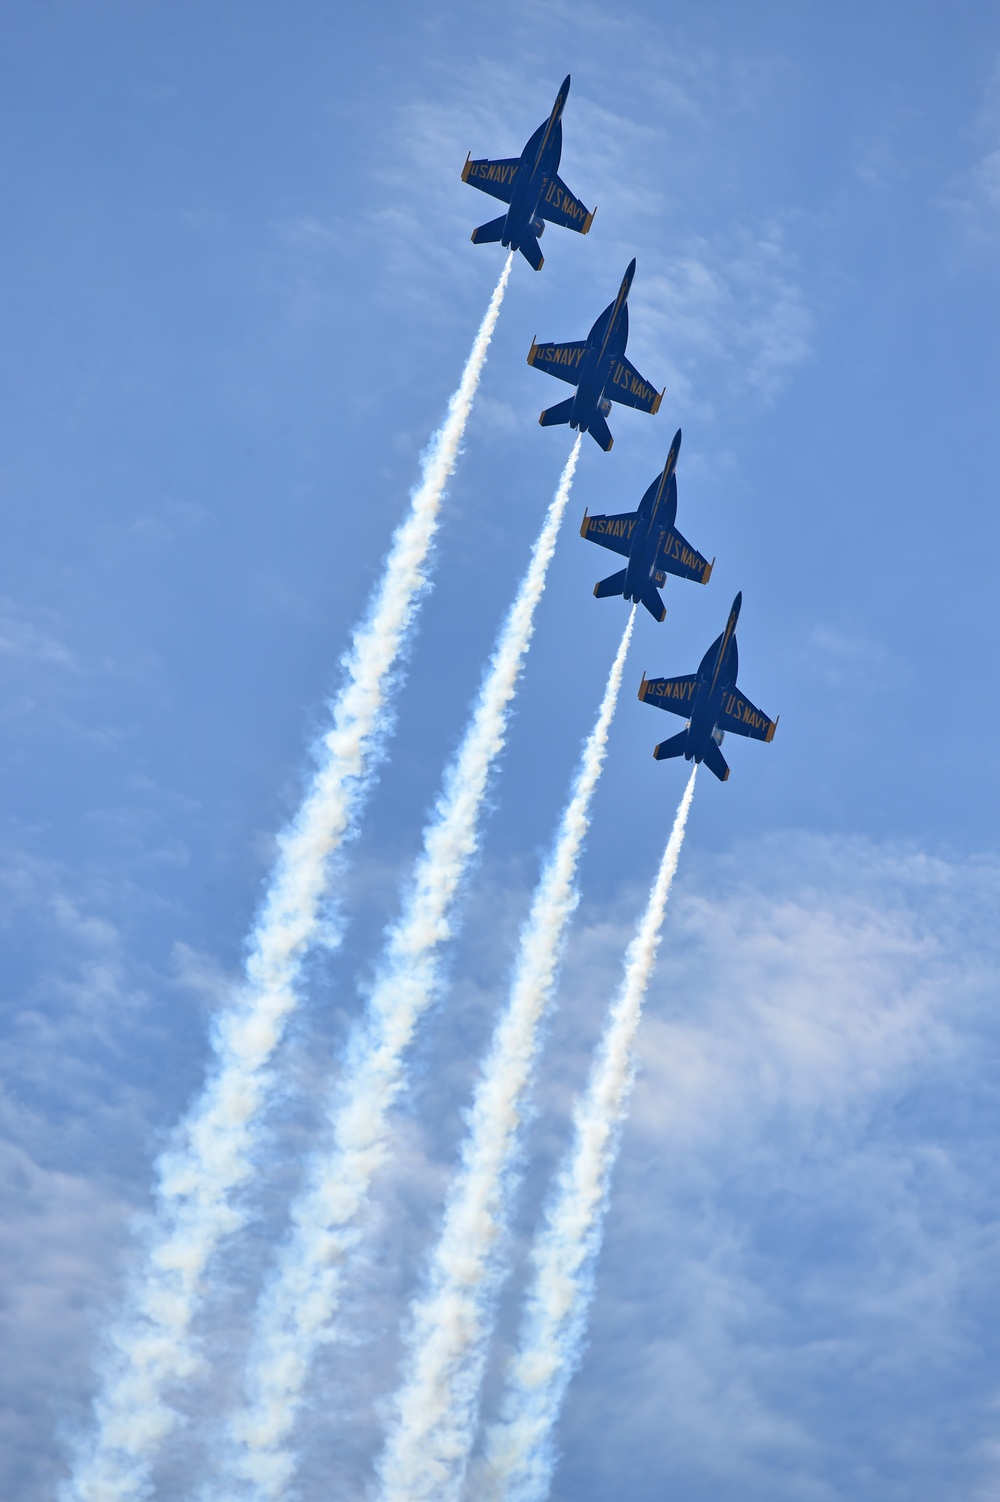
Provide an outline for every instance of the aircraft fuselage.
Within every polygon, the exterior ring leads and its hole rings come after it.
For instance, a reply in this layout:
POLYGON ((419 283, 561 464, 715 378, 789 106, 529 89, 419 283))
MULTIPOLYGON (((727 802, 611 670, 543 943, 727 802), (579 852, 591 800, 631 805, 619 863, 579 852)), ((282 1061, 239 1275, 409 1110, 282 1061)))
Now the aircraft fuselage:
POLYGON ((561 119, 570 82, 567 78, 558 94, 551 115, 531 136, 523 149, 514 182, 514 187, 501 238, 504 247, 520 250, 522 241, 527 237, 539 238, 544 229, 544 222, 538 213, 543 194, 557 177, 562 152, 562 128, 561 119))
POLYGON ((704 758, 722 715, 726 700, 735 688, 738 674, 738 650, 735 635, 735 627, 739 612, 738 606, 733 608, 722 637, 708 651, 699 666, 688 733, 688 746, 684 754, 686 759, 700 763, 704 758))
POLYGON ((585 431, 599 410, 604 417, 611 410, 611 402, 605 396, 605 389, 612 384, 616 368, 621 369, 620 361, 626 350, 629 328, 627 299, 635 269, 634 259, 626 273, 615 301, 601 314, 589 333, 581 362, 581 372, 572 405, 569 426, 585 431))

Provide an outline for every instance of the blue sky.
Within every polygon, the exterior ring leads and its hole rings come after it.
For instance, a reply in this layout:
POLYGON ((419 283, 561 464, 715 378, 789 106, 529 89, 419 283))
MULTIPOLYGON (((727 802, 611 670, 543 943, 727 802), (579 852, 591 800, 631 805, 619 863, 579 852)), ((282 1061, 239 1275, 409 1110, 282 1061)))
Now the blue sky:
POLYGON ((164 1462, 162 1496, 188 1488, 239 1369, 242 1308, 273 1243, 319 1092, 419 841, 421 824, 570 445, 535 419, 561 392, 524 362, 532 338, 581 338, 636 255, 630 354, 666 396, 658 418, 615 409, 611 455, 586 441, 453 965, 454 993, 421 1037, 372 1258, 351 1313, 357 1344, 318 1373, 302 1496, 363 1495, 399 1353, 398 1325, 446 1183, 475 1062, 498 1003, 515 935, 623 626, 621 607, 590 597, 606 559, 575 535, 582 511, 630 509, 683 426, 678 525, 717 565, 708 589, 669 582, 666 623, 639 620, 584 868, 584 893, 540 1088, 503 1339, 515 1330, 524 1251, 619 960, 679 799, 684 774, 649 755, 669 727, 632 697, 642 673, 691 672, 742 588, 741 685, 781 726, 771 747, 730 741, 731 781, 700 780, 642 1045, 644 1067, 620 1166, 588 1353, 566 1407, 555 1496, 814 1501, 1000 1497, 1000 1355, 995 1338, 997 965, 996 630, 1000 17, 979 4, 415 5, 63 3, 0 6, 2 233, 0 667, 4 809, 0 846, 4 967, 0 1344, 0 1493, 48 1498, 94 1387, 90 1364, 128 1256, 130 1217, 147 1205, 152 1157, 205 1073, 209 1018, 237 972, 278 829, 294 810, 342 654, 501 267, 501 251, 468 243, 490 204, 459 181, 464 156, 516 154, 571 71, 561 175, 598 215, 586 239, 548 230, 542 274, 516 265, 451 493, 391 749, 343 886, 344 950, 312 973, 309 1010, 281 1061, 287 1082, 254 1222, 203 1329, 215 1394, 164 1462))

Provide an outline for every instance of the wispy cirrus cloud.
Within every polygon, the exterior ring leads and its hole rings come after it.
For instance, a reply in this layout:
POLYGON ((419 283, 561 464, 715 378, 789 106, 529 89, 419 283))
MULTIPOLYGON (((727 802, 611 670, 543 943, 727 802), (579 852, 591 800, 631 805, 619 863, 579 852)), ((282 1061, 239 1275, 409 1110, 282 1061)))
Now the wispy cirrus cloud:
POLYGON ((81 671, 78 655, 56 635, 57 624, 46 615, 33 618, 10 597, 4 596, 0 598, 0 662, 19 667, 31 666, 60 668, 72 672, 81 671))
MULTIPOLYGON (((930 1468, 942 1479, 973 1475, 975 1447, 988 1431, 982 1400, 969 1400, 995 1356, 995 1343, 973 1315, 989 1305, 996 1237, 986 1164, 995 1132, 987 1059, 998 1044, 994 1010, 996 942, 984 918, 1000 887, 994 862, 964 868, 914 852, 880 850, 868 844, 776 838, 681 883, 640 1047, 643 1070, 621 1165, 588 1354, 562 1426, 564 1465, 556 1495, 570 1495, 582 1476, 605 1467, 590 1435, 602 1404, 601 1447, 613 1426, 629 1494, 735 1486, 748 1498, 881 1497, 930 1468), (865 1476, 854 1465, 859 1441, 868 1461, 865 1476)), ((581 962, 592 966, 609 935, 581 962)))

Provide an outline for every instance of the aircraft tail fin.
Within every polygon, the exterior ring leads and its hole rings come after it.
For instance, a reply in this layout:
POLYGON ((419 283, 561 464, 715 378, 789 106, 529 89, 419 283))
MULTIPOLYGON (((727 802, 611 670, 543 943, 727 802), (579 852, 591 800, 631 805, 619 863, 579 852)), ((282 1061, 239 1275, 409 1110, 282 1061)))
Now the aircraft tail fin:
POLYGON ((603 450, 607 452, 611 449, 614 440, 605 418, 601 413, 597 412, 591 420, 588 426, 588 431, 603 450))
POLYGON ((537 238, 532 235, 526 235, 522 238, 519 248, 522 254, 535 271, 541 270, 544 263, 544 257, 537 238))
POLYGON ((661 596, 653 583, 648 583, 642 593, 642 603, 657 622, 663 622, 666 613, 661 596))
POLYGON ((667 740, 657 745, 654 749, 654 759, 659 760, 670 759, 683 756, 686 752, 688 740, 688 731, 686 728, 667 740))
POLYGON ((551 408, 547 409, 540 414, 539 423, 543 426, 557 425, 569 422, 573 404, 575 398, 571 397, 551 408))
POLYGON ((623 595, 627 570, 622 570, 597 583, 594 588, 594 594, 596 598, 602 598, 623 595))
POLYGON ((473 244, 496 243, 501 241, 506 222, 505 214, 473 230, 471 238, 473 244))
POLYGON ((730 774, 730 769, 721 751, 717 742, 714 738, 710 738, 704 757, 705 764, 719 780, 723 781, 727 780, 730 774))

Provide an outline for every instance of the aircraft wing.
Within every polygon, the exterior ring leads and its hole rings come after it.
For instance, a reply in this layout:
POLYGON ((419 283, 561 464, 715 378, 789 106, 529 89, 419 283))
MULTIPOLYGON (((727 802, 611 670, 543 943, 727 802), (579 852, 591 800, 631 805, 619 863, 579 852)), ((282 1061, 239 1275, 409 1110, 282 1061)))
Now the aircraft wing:
POLYGON ((662 392, 657 393, 624 356, 614 362, 609 383, 604 393, 614 401, 653 414, 658 411, 662 396, 662 392))
POLYGON ((540 199, 537 211, 544 220, 572 229, 584 234, 588 233, 594 216, 594 211, 590 211, 574 196, 557 175, 549 179, 540 199))
POLYGON ((518 158, 491 160, 487 159, 473 160, 468 157, 462 172, 462 180, 509 204, 511 200, 516 175, 522 159, 518 158))
POLYGON ((643 679, 639 691, 639 699, 688 719, 692 710, 697 682, 697 674, 692 674, 673 678, 643 679))
POLYGON ((528 357, 528 363, 574 385, 579 384, 581 365, 586 347, 586 340, 562 344, 546 344, 540 345, 533 341, 528 357))
POLYGON ((581 528, 581 536, 627 557, 631 548, 631 540, 637 520, 637 512, 615 515, 605 515, 591 516, 586 513, 581 528))
POLYGON ((676 529, 670 529, 663 538, 657 557, 657 568, 671 574, 703 583, 707 583, 712 572, 713 564, 709 562, 686 541, 676 529))
POLYGON ((772 740, 778 721, 772 722, 763 712, 755 707, 738 689, 726 694, 718 721, 718 729, 767 742, 772 740))

